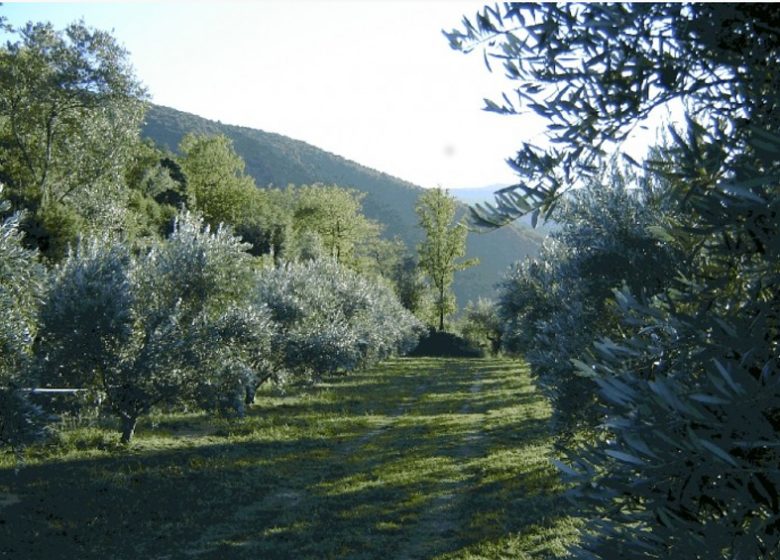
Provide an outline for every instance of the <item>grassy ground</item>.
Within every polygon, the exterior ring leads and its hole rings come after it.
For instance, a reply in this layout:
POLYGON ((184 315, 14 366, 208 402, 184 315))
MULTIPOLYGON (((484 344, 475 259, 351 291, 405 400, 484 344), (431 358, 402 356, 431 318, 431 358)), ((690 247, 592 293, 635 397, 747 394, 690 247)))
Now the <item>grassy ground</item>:
POLYGON ((576 532, 577 521, 569 515, 557 476, 546 460, 551 449, 545 423, 549 412, 518 362, 490 359, 398 359, 371 371, 328 379, 315 387, 261 392, 248 418, 234 423, 198 415, 163 415, 142 421, 131 450, 116 447, 117 434, 95 426, 65 429, 58 444, 31 449, 26 466, 16 472, 13 457, 0 455, 0 558, 29 559, 197 559, 326 559, 502 559, 549 558, 561 553, 576 532))

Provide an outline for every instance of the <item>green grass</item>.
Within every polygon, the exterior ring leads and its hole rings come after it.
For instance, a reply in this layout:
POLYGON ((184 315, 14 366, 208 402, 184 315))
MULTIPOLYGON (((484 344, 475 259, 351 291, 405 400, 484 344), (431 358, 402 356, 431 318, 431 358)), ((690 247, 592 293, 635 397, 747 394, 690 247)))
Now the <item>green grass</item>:
POLYGON ((247 419, 230 422, 196 414, 159 415, 142 420, 131 449, 118 447, 118 435, 107 426, 72 426, 63 430, 56 443, 29 449, 26 465, 19 470, 12 455, 0 455, 0 558, 157 559, 199 558, 304 559, 350 558, 359 559, 500 559, 551 558, 562 554, 576 535, 578 524, 562 494, 562 486, 548 459, 551 448, 546 422, 550 411, 534 389, 522 364, 506 360, 398 359, 370 371, 329 378, 315 386, 261 391, 247 419))

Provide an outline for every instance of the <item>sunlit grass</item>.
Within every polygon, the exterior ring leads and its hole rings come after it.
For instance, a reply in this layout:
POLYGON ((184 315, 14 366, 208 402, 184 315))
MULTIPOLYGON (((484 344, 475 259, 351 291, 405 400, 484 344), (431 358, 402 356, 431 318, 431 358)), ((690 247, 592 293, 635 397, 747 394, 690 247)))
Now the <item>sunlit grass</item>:
POLYGON ((313 386, 262 389, 248 417, 241 420, 216 419, 200 413, 151 415, 140 423, 134 444, 127 450, 119 446, 116 422, 103 419, 63 428, 53 443, 30 448, 26 465, 16 473, 17 463, 11 454, 0 455, 0 543, 10 543, 12 558, 459 558, 552 558, 576 537, 577 520, 571 516, 558 476, 547 460, 551 450, 546 421, 550 409, 536 393, 522 365, 508 360, 398 359, 374 370, 329 378, 313 386))

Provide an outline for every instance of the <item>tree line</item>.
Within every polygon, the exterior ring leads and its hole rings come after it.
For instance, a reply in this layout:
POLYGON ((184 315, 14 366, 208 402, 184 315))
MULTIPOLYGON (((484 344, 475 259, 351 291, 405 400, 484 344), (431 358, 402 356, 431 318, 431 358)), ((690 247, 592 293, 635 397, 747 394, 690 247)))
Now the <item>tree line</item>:
POLYGON ((0 334, 0 442, 17 448, 44 435, 53 418, 28 398, 31 387, 80 388, 100 396, 104 408, 120 420, 121 442, 130 443, 139 418, 157 408, 192 407, 240 416, 262 382, 307 379, 366 366, 413 348, 426 322, 442 321, 453 310, 450 290, 455 259, 464 254, 465 226, 452 224, 455 203, 442 189, 422 196, 419 212, 422 225, 435 218, 440 229, 431 231, 418 259, 398 240, 382 239, 382 225, 363 216, 360 192, 332 185, 308 185, 258 189, 226 136, 186 135, 175 154, 139 138, 147 94, 132 73, 127 54, 111 35, 76 22, 60 32, 47 23, 32 23, 15 30, 0 20, 13 39, 0 49, 0 312, 4 318, 0 334), (430 256, 426 245, 448 242, 447 255, 430 256), (426 275, 435 278, 437 296, 431 296, 426 275))

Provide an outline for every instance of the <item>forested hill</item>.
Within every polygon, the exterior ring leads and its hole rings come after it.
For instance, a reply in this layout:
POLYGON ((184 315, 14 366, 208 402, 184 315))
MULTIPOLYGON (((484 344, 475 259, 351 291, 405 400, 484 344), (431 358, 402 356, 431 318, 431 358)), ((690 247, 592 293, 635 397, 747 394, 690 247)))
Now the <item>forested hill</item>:
MULTIPOLYGON (((303 142, 282 135, 244 127, 223 124, 169 108, 153 105, 148 109, 143 134, 163 146, 175 151, 182 137, 189 132, 213 134, 221 133, 232 139, 236 150, 246 161, 246 169, 259 186, 279 186, 321 183, 353 188, 366 193, 363 210, 368 217, 385 224, 385 235, 389 237, 399 236, 412 250, 420 240, 423 233, 418 229, 414 206, 423 188, 366 167, 303 142)), ((536 255, 541 238, 532 230, 507 227, 490 233, 469 235, 467 256, 480 258, 480 265, 456 274, 455 290, 460 306, 480 296, 492 296, 494 286, 509 265, 527 255, 536 255)))

